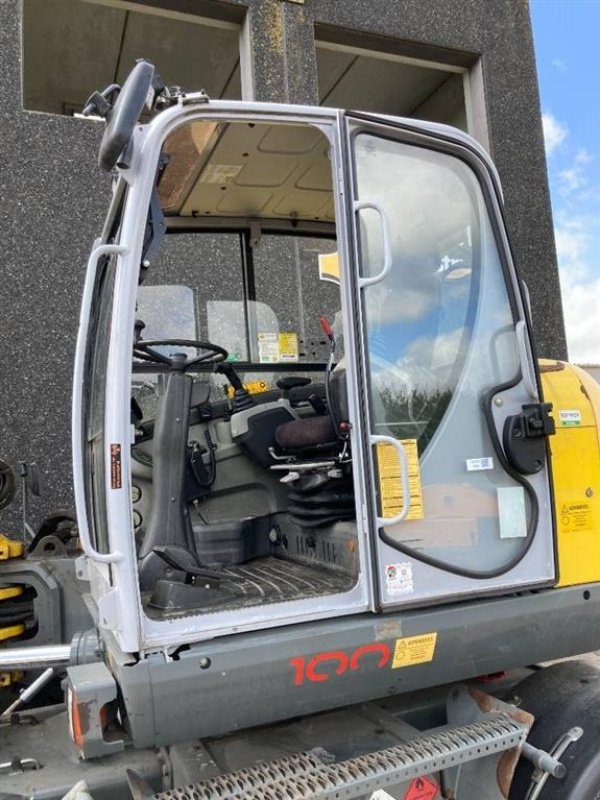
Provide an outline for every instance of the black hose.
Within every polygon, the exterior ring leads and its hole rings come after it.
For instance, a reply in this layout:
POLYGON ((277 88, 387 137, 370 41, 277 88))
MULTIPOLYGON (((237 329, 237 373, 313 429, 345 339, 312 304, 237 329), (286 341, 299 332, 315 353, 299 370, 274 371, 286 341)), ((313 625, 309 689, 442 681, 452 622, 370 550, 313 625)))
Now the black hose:
POLYGON ((16 482, 14 470, 6 461, 0 459, 0 510, 4 509, 13 501, 16 491, 16 482))
POLYGON ((417 560, 446 572, 460 576, 478 580, 485 580, 501 576, 512 570, 524 559, 531 547, 537 530, 539 518, 539 505, 536 493, 530 483, 510 465, 506 457, 496 430, 492 409, 493 397, 499 392, 510 389, 519 383, 522 378, 520 372, 515 380, 495 387, 485 394, 482 403, 482 408, 494 449, 498 460, 507 474, 523 487, 529 499, 531 511, 526 536, 523 540, 523 546, 507 563, 493 570, 474 570, 457 566, 425 554, 421 551, 400 543, 391 538, 382 527, 379 531, 379 536, 387 545, 417 560))

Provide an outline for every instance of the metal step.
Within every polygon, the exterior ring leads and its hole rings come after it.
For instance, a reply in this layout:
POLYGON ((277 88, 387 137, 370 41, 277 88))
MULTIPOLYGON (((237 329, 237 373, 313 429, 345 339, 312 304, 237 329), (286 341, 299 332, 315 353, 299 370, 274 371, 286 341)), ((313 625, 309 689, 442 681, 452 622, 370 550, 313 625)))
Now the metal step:
POLYGON ((283 800, 352 800, 388 786, 521 746, 527 735, 528 727, 515 721, 505 714, 490 714, 482 721, 430 734, 390 748, 337 763, 327 764, 313 752, 269 762, 184 787, 155 794, 153 800, 283 800))

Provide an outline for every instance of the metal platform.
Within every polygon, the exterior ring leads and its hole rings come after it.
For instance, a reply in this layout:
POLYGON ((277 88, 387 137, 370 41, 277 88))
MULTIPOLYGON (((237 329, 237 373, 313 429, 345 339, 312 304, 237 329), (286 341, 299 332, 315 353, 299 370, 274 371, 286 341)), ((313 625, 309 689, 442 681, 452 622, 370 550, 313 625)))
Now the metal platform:
POLYGON ((315 753, 308 753, 269 762, 181 788, 155 794, 153 800, 275 800, 351 800, 364 797, 375 791, 488 756, 494 756, 522 745, 529 727, 512 719, 505 713, 490 715, 478 722, 430 734, 390 748, 329 765, 315 753))

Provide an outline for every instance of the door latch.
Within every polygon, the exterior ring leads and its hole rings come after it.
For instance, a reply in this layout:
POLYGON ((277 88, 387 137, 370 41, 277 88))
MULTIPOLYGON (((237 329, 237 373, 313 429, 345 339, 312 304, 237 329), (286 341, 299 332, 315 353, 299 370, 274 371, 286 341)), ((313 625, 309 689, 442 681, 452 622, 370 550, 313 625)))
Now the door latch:
POLYGON ((555 425, 554 420, 550 415, 553 405, 549 403, 534 403, 523 405, 521 413, 507 417, 505 421, 503 433, 503 444, 505 453, 510 464, 521 474, 534 474, 540 472, 544 467, 546 456, 546 438, 555 433, 555 425))

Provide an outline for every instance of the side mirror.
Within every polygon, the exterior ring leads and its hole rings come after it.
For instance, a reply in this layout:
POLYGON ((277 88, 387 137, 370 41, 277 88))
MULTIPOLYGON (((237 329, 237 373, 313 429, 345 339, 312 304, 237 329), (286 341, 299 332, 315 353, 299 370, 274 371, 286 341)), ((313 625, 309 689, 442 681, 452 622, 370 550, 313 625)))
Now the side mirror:
POLYGON ((98 159, 99 166, 109 173, 118 163, 120 157, 130 141, 135 127, 153 88, 153 82, 155 74, 155 66, 149 62, 140 59, 130 73, 119 93, 112 109, 107 112, 108 123, 101 142, 98 159))

